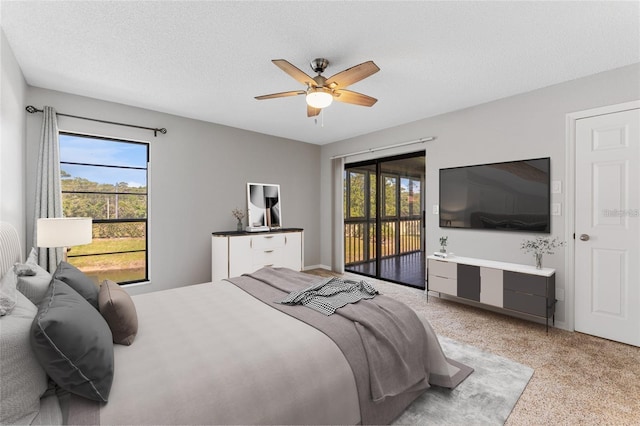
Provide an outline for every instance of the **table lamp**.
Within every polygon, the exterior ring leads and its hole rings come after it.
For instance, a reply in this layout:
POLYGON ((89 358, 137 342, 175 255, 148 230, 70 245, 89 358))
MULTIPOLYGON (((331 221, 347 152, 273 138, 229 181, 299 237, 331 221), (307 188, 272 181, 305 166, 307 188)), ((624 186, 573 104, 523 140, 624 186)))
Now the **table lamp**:
POLYGON ((74 246, 88 244, 92 242, 92 218, 88 217, 67 217, 63 218, 41 218, 37 220, 37 246, 49 248, 64 248, 64 260, 67 261, 67 248, 74 246))

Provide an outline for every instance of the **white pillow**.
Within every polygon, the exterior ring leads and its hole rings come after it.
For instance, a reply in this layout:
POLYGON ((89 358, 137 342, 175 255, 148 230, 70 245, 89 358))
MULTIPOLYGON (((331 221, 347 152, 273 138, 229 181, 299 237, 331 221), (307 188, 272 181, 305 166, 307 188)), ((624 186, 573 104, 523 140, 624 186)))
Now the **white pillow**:
POLYGON ((0 424, 30 424, 39 412, 41 397, 47 389, 47 376, 37 360, 31 347, 30 338, 30 329, 37 312, 36 306, 23 295, 17 291, 17 302, 10 314, 0 317, 0 370, 2 374, 2 384, 0 388, 0 424))
POLYGON ((17 276, 13 268, 10 268, 5 274, 0 281, 0 317, 10 313, 16 304, 17 298, 17 292, 16 288, 17 282, 17 276))
POLYGON ((17 289, 37 306, 46 294, 52 278, 51 274, 37 264, 32 262, 30 257, 25 264, 18 264, 14 265, 14 269, 27 268, 35 273, 32 275, 19 275, 18 278, 17 289))
POLYGON ((39 257, 37 249, 36 250, 33 246, 29 254, 25 263, 39 264, 38 263, 38 257, 39 257))

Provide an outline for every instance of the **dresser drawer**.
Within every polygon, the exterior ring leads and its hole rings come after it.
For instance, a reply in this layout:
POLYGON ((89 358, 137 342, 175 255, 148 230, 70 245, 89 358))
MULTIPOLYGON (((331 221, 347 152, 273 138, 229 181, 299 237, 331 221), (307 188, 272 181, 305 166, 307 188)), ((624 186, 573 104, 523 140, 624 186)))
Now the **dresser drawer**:
POLYGON ((253 251, 253 265, 256 270, 265 266, 273 266, 277 267, 282 265, 283 261, 283 250, 280 248, 274 248, 272 249, 256 250, 255 248, 253 251))
POLYGON ((535 295, 517 292, 505 289, 503 294, 504 298, 503 303, 505 309, 510 309, 515 311, 522 312, 541 317, 546 317, 546 308, 547 299, 542 296, 535 295))
POLYGON ((504 288, 514 291, 524 293, 542 296, 545 297, 547 293, 547 277, 510 271, 504 271, 504 288))
POLYGON ((267 250, 285 246, 285 234, 276 234, 274 235, 257 235, 251 237, 251 248, 255 250, 267 250))
POLYGON ((430 274, 428 281, 428 289, 431 291, 435 291, 455 296, 457 296, 457 281, 454 279, 445 278, 436 276, 430 274))
POLYGON ((437 260, 429 259, 428 268, 429 269, 428 274, 430 275, 453 279, 457 279, 457 263, 453 262, 441 261, 437 260))
POLYGON ((480 270, 481 279, 480 302, 483 303, 499 307, 503 307, 503 296, 504 292, 503 287, 503 270, 491 268, 481 267, 480 270))

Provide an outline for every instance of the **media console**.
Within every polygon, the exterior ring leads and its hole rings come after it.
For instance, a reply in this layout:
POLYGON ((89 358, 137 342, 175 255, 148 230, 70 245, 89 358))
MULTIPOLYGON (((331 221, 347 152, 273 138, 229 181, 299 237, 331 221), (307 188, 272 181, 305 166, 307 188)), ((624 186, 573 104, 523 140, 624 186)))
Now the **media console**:
POLYGON ((440 258, 432 255, 427 257, 427 281, 426 292, 432 291, 500 308, 506 310, 544 318, 547 332, 550 317, 555 324, 555 270, 550 268, 537 269, 533 266, 462 257, 454 257, 440 258))

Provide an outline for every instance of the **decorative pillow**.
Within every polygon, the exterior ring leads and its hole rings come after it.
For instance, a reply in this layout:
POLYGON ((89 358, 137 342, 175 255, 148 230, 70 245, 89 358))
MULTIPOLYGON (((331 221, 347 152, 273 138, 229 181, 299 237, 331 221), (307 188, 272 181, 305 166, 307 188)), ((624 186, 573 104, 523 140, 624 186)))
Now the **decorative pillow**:
POLYGON ((36 305, 38 305, 46 293, 52 278, 50 273, 35 263, 33 263, 29 260, 24 264, 15 263, 14 268, 18 276, 17 289, 36 305), (28 271, 33 271, 33 275, 25 275, 18 272, 19 271, 28 271))
POLYGON ((66 262, 61 261, 53 275, 53 278, 64 282, 86 299, 95 309, 98 309, 98 296, 99 290, 95 283, 82 272, 74 266, 66 262))
POLYGON ((40 410, 40 399, 47 389, 47 375, 38 362, 30 344, 30 329, 37 312, 36 306, 23 295, 17 291, 17 302, 10 314, 0 317, 0 370, 2 374, 2 382, 0 388, 0 424, 30 424, 40 410))
POLYGON ((36 248, 32 247, 30 252, 25 263, 30 264, 38 264, 38 260, 39 256, 38 252, 36 248))
POLYGON ((135 306, 129 294, 116 283, 109 280, 104 280, 100 288, 99 295, 99 309, 110 328, 113 336, 113 342, 118 344, 127 345, 132 345, 138 330, 138 320, 135 306))
POLYGON ((80 295, 68 285, 54 278, 45 297, 39 307, 31 328, 31 344, 38 360, 49 376, 62 388, 70 392, 96 401, 107 402, 113 379, 114 363, 112 336, 109 327, 101 315, 80 295))
POLYGON ((13 266, 17 276, 35 276, 36 274, 36 268, 27 264, 15 263, 14 266, 13 266))
POLYGON ((17 284, 17 276, 13 268, 10 268, 5 274, 0 281, 0 316, 3 316, 11 312, 17 301, 17 292, 16 288, 17 284))

